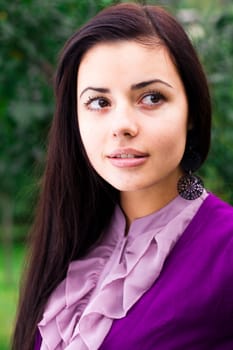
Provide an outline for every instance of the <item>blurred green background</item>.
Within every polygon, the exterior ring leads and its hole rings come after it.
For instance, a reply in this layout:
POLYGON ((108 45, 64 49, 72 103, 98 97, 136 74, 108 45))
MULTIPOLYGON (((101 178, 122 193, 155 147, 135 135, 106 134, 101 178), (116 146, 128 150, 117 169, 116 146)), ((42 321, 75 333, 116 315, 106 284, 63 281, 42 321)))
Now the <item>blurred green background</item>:
MULTIPOLYGON (((53 113, 54 104, 52 87, 53 75, 59 51, 67 38, 84 22, 102 8, 118 1, 106 0, 0 0, 0 350, 10 349, 9 341, 13 326, 18 295, 20 274, 23 269, 23 259, 25 255, 26 237, 32 220, 37 197, 39 180, 43 170, 47 135, 53 113)), ((233 0, 180 0, 160 1, 144 1, 144 3, 160 4, 175 14, 184 25, 198 51, 205 68, 210 85, 213 102, 213 120, 212 147, 208 160, 200 173, 204 180, 207 188, 228 202, 233 203, 233 68, 233 0)))

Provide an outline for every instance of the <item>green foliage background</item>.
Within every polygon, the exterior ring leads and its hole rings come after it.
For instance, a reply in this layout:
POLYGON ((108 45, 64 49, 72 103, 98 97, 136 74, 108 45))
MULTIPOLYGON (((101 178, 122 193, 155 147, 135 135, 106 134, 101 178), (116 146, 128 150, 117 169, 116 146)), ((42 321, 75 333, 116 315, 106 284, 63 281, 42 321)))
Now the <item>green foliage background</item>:
MULTIPOLYGON (((29 220, 36 194, 36 184, 43 168, 47 135, 53 112, 53 101, 52 80, 58 54, 67 37, 84 22, 102 8, 114 2, 109 0, 94 1, 78 0, 29 0, 13 1, 1 0, 0 15, 0 43, 1 47, 0 58, 0 141, 0 189, 1 217, 8 206, 12 208, 13 221, 23 223, 29 220)), ((232 186, 233 164, 232 136, 233 130, 233 81, 232 77, 233 69, 233 6, 232 1, 173 1, 158 2, 175 13, 187 29, 193 39, 205 67, 210 83, 213 99, 214 114, 213 119, 213 135, 212 150, 208 161, 202 171, 208 188, 227 200, 233 203, 233 191, 232 186)))
MULTIPOLYGON (((38 185, 44 166, 47 136, 53 113, 54 103, 52 86, 54 70, 59 52, 67 38, 83 23, 101 9, 111 4, 125 1, 101 0, 0 0, 0 187, 0 243, 2 247, 3 262, 0 271, 5 266, 7 280, 13 288, 19 279, 11 279, 12 269, 12 242, 24 242, 28 228, 32 220, 38 191, 38 185)), ((214 192, 225 200, 233 203, 233 76, 233 1, 221 0, 163 0, 159 1, 141 1, 141 3, 160 4, 175 14, 184 25, 195 45, 205 68, 210 85, 213 103, 213 120, 212 147, 208 160, 201 170, 202 175, 208 189, 214 192)), ((0 323, 3 316, 0 312, 0 323)))

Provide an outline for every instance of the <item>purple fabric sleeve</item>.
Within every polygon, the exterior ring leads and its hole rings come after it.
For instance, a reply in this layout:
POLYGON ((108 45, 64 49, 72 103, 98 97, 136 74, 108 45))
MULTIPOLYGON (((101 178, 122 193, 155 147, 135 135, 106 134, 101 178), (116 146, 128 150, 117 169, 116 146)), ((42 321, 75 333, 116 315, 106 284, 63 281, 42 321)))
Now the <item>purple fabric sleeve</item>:
POLYGON ((34 350, 40 350, 42 340, 41 337, 39 330, 38 330, 36 334, 36 336, 34 350))

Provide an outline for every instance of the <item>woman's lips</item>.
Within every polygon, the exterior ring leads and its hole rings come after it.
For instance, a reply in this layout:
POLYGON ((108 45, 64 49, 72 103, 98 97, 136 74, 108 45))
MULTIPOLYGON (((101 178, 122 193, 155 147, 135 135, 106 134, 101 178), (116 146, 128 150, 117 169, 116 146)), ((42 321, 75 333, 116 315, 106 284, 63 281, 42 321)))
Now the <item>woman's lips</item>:
POLYGON ((110 154, 107 157, 112 165, 122 168, 135 167, 144 164, 149 156, 148 154, 134 149, 118 149, 116 150, 115 150, 110 154))

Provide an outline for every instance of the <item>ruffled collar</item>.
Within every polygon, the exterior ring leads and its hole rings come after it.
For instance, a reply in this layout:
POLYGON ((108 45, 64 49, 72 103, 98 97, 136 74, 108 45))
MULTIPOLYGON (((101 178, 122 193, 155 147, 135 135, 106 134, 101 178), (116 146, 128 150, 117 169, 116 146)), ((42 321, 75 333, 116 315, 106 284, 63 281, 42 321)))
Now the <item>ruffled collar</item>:
POLYGON ((65 280, 56 288, 50 298, 41 321, 38 325, 42 338, 41 350, 95 350, 99 348, 111 327, 113 320, 123 318, 128 311, 151 286, 159 275, 167 256, 180 236, 184 231, 206 197, 208 193, 204 192, 202 196, 194 201, 187 201, 178 196, 166 206, 153 214, 135 220, 131 225, 126 237, 125 233, 126 221, 121 209, 117 206, 109 226, 105 231, 102 239, 85 258, 75 261, 70 264, 65 280))

